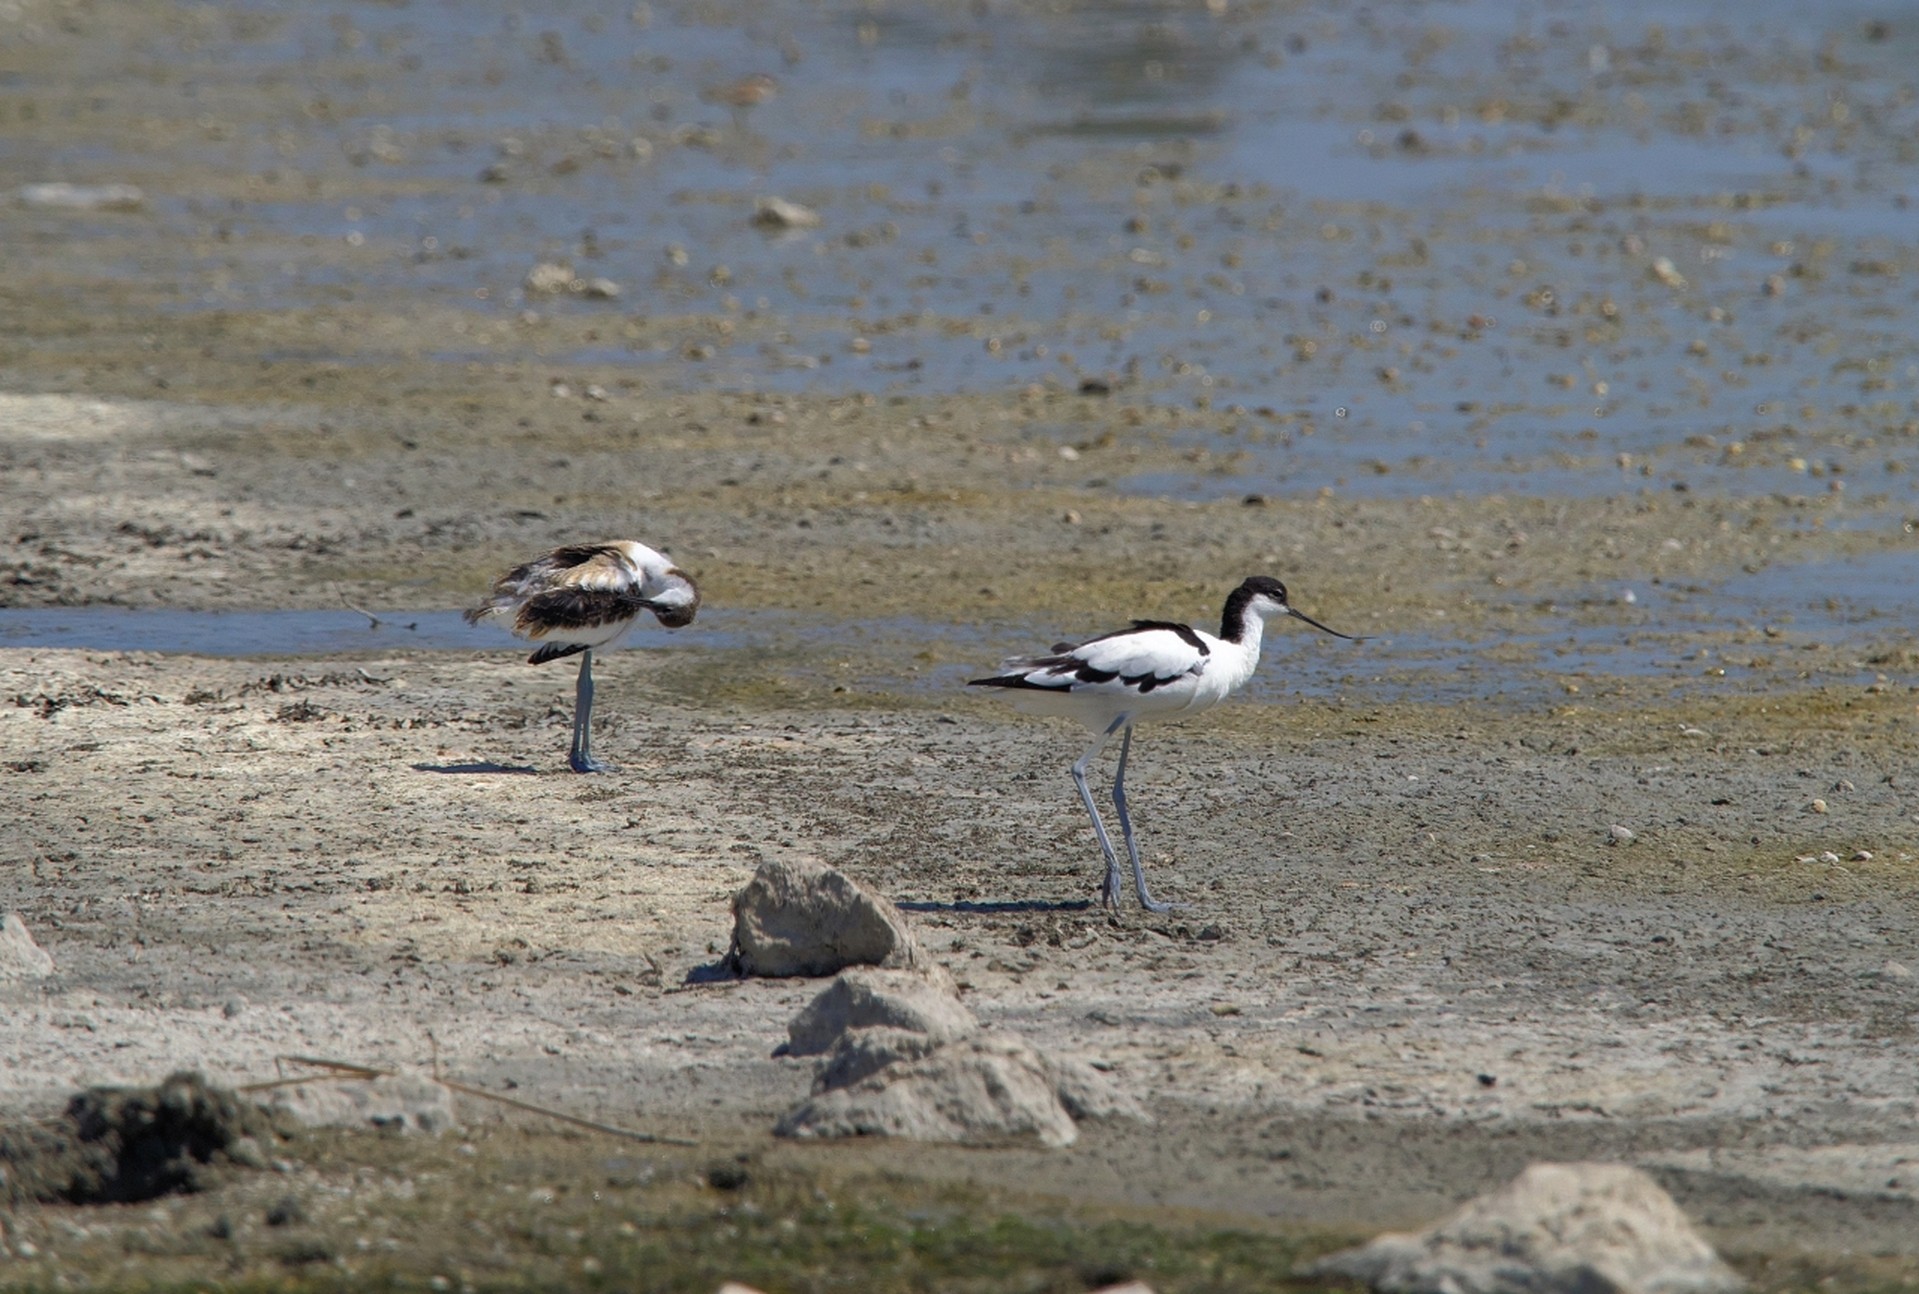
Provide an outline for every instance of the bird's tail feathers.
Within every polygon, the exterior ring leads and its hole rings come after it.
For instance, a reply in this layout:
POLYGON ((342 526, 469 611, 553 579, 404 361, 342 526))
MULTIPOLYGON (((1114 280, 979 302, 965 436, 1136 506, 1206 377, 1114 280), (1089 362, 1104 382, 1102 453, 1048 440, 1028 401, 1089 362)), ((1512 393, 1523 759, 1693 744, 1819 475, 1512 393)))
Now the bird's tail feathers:
POLYGON ((528 658, 528 664, 537 665, 589 650, 588 644, 554 642, 541 645, 528 658))

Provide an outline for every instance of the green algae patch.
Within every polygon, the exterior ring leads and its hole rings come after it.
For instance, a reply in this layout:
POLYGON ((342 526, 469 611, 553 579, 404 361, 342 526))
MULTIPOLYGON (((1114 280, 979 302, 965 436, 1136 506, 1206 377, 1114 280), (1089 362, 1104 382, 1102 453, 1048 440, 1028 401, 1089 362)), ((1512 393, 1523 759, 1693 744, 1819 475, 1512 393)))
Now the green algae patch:
POLYGON ((821 1155, 664 1149, 559 1133, 496 1127, 438 1140, 346 1133, 309 1134, 286 1143, 279 1166, 217 1191, 172 1199, 137 1211, 40 1207, 9 1223, 15 1249, 29 1234, 56 1237, 10 1265, 8 1285, 22 1289, 85 1288, 159 1291, 201 1288, 211 1272, 231 1291, 436 1290, 648 1290, 708 1293, 731 1279, 771 1291, 1078 1291, 1139 1278, 1160 1291, 1305 1289, 1287 1276, 1294 1264, 1355 1238, 1325 1233, 1278 1234, 1178 1216, 1165 1223, 885 1173, 841 1173, 821 1155))

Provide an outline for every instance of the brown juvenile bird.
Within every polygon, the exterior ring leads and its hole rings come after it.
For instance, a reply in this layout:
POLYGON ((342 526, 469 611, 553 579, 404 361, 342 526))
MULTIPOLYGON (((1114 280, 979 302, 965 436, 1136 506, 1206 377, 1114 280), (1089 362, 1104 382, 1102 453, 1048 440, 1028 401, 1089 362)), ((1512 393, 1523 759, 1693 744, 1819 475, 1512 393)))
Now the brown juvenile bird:
POLYGON ((569 765, 577 773, 611 771, 590 755, 590 718, 594 691, 591 670, 593 649, 613 649, 629 633, 643 612, 650 612, 666 628, 679 628, 693 622, 701 599, 693 580, 662 553, 635 541, 623 541, 560 546, 498 577, 486 602, 464 613, 468 624, 490 619, 504 623, 516 636, 542 644, 527 658, 531 665, 581 653, 569 765))

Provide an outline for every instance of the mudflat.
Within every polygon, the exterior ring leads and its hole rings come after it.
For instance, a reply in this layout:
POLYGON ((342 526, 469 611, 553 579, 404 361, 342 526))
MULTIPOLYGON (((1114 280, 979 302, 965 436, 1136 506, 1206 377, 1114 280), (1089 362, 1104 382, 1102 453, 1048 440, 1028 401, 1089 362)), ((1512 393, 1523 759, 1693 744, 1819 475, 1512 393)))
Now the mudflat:
MULTIPOLYGON (((1153 489, 1137 484, 1231 466, 1260 414, 1177 398, 1176 379, 1036 381, 977 391, 855 381, 840 391, 677 380, 594 348, 776 347, 785 321, 690 296, 673 309, 532 305, 510 312, 395 286, 326 301, 179 307, 167 244, 180 223, 221 248, 220 216, 67 215, 0 206, 0 611, 140 614, 334 609, 366 626, 365 648, 237 655, 213 633, 189 652, 0 643, 0 896, 56 961, 50 979, 0 981, 0 1113, 37 1118, 82 1084, 153 1081, 184 1065, 231 1084, 273 1078, 282 1055, 423 1068, 784 1171, 966 1187, 985 1212, 1051 1205, 1171 1226, 1348 1235, 1419 1223, 1542 1158, 1616 1158, 1651 1169, 1724 1252, 1765 1285, 1816 1275, 1856 1287, 1919 1278, 1919 800, 1914 799, 1914 647, 1900 617, 1715 612, 1717 592, 1764 573, 1895 569, 1912 543, 1903 473, 1913 416, 1904 379, 1748 448, 1654 432, 1635 460, 1764 486, 1683 490, 1566 442, 1598 489, 1555 490, 1153 489), (1087 1123, 1070 1149, 781 1144, 769 1128, 810 1086, 810 1065, 771 1055, 818 984, 719 977, 733 895, 763 859, 815 855, 896 901, 986 1025, 1095 1058, 1152 1112, 1152 1122, 1087 1123), (1141 729, 1128 783, 1162 917, 1093 903, 1101 865, 1066 771, 1087 738, 1070 724, 1020 719, 961 686, 1000 657, 1149 616, 1209 624, 1230 587, 1257 572, 1283 578, 1302 610, 1371 642, 1351 645, 1277 625, 1250 693, 1193 723, 1141 729), (710 612, 690 628, 599 660, 595 749, 620 771, 586 778, 564 771, 571 664, 532 668, 507 637, 412 647, 412 620, 473 603, 496 572, 557 541, 629 535, 666 548, 699 580, 710 612), (1846 457, 1854 489, 1810 469, 1846 457)), ((5 100, 46 157, 91 138, 78 75, 145 39, 253 40, 182 11, 76 10, 77 33, 29 6, 36 49, 70 89, 5 100)), ((6 1224, 41 1243, 0 1277, 114 1279, 111 1240, 59 1242, 53 1209, 6 1224)), ((260 132, 318 130, 297 86, 210 84, 208 119, 260 132)), ((1663 280, 1636 275, 1594 352, 1671 342, 1663 280)), ((103 110, 166 141, 180 86, 165 78, 116 87, 103 110)), ((1835 319, 1894 272, 1793 280, 1835 319)), ((236 185, 232 159, 181 147, 171 183, 181 193, 236 185)), ((299 255, 300 236, 262 227, 207 263, 299 255)), ((1855 316, 1827 339, 1863 366, 1885 343, 1855 316)), ((329 200, 353 201, 365 158, 312 170, 329 200)), ((300 1181, 353 1181, 352 1151, 333 1148, 300 1181)), ((817 332, 873 333, 858 309, 820 308, 817 332)), ((541 1152, 600 1169, 609 1151, 589 1139, 541 1152)), ((1167 199, 1175 220, 1237 197, 1210 190, 1167 199)), ((1692 232, 1711 247, 1766 240, 1743 227, 1692 232)), ((345 273, 359 244, 330 242, 311 256, 345 273)), ((1307 221, 1273 234, 1303 253, 1324 240, 1307 221)), ((1551 350, 1560 323, 1538 317, 1521 345, 1551 350)), ((989 249, 1014 282, 1019 250, 989 249)), ((1103 200, 1113 177, 1072 178, 1103 200)))

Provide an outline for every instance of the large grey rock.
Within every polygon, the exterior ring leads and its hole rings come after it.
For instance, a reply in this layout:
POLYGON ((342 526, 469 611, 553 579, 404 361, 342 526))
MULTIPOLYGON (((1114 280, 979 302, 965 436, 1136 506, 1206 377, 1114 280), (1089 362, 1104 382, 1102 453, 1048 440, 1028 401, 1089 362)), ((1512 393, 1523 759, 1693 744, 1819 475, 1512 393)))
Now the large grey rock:
POLYGON ((1505 1187, 1469 1202, 1454 1214, 1418 1235, 1392 1233, 1304 1267, 1301 1274, 1315 1277, 1340 1276, 1364 1282, 1383 1294, 1728 1294, 1743 1288, 1743 1282, 1695 1231, 1671 1197, 1644 1173, 1627 1165, 1600 1163, 1534 1164, 1505 1187))
POLYGON ((35 942, 18 912, 9 910, 0 921, 0 980, 46 978, 54 972, 53 958, 35 942))
POLYGON ((374 1128, 435 1134, 458 1128, 451 1089, 420 1074, 396 1074, 373 1079, 321 1080, 274 1089, 268 1108, 308 1127, 341 1127, 374 1128))
POLYGON ((943 974, 911 934, 903 917, 890 901, 865 889, 845 874, 815 861, 802 859, 765 862, 733 901, 735 923, 731 961, 740 974, 767 976, 825 976, 859 964, 916 969, 943 974))
POLYGON ((776 1135, 798 1138, 830 1138, 871 1135, 967 1144, 994 1144, 1030 1140, 1055 1148, 1073 1143, 1078 1129, 1060 1099, 1054 1070, 1030 1045, 1016 1039, 978 1036, 944 1044, 919 1059, 898 1062, 847 1086, 818 1093, 785 1116, 775 1128, 776 1135))
POLYGON ((935 1044, 960 1038, 979 1029, 977 1018, 940 979, 911 971, 857 967, 841 973, 790 1021, 786 1054, 799 1056, 827 1054, 847 1031, 880 1027, 925 1035, 935 1044))

